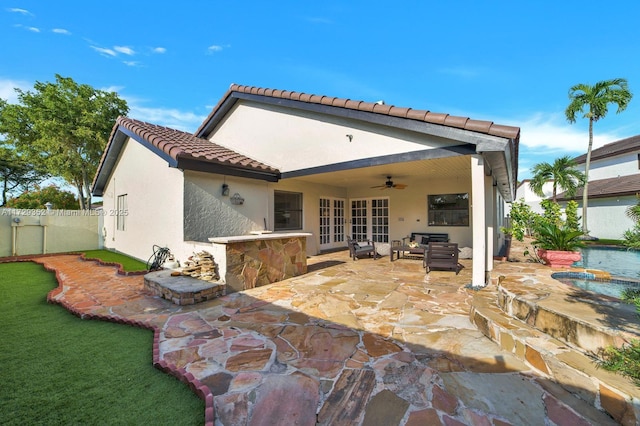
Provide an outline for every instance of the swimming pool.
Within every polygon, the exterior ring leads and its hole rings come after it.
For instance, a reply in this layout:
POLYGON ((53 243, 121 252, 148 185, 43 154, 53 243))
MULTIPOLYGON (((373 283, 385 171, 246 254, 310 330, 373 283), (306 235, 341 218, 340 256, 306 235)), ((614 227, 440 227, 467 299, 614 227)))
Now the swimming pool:
POLYGON ((596 269, 608 272, 613 276, 618 277, 623 277, 635 279, 640 279, 640 251, 636 250, 628 250, 623 248, 603 247, 588 247, 581 249, 582 261, 574 263, 574 266, 590 269, 596 269))
POLYGON ((619 279, 601 280, 603 279, 595 279, 595 275, 590 273, 562 272, 552 274, 552 277, 560 282, 580 288, 589 291, 613 297, 620 298, 623 291, 628 288, 640 289, 640 281, 636 282, 619 279))

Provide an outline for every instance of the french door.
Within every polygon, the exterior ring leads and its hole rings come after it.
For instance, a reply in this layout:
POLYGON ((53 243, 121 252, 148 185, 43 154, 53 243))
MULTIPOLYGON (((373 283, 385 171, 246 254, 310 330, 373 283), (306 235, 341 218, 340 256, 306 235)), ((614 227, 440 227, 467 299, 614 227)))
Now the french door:
POLYGON ((320 250, 335 248, 344 246, 345 239, 345 200, 337 198, 320 198, 319 203, 319 224, 320 222, 319 236, 320 250))
POLYGON ((351 235, 354 240, 359 241, 371 239, 375 242, 385 243, 389 242, 389 198, 368 198, 364 199, 351 199, 351 235))

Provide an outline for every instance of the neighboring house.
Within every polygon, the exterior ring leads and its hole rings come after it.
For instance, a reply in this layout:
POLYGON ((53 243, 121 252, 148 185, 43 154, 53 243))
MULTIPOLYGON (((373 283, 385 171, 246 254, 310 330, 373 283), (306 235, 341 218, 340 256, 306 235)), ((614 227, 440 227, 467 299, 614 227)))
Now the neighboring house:
MULTIPOLYGON (((600 238, 617 239, 622 239, 624 231, 631 229, 634 225, 633 221, 626 216, 625 212, 628 207, 636 204, 638 200, 636 194, 640 194, 640 135, 609 143, 592 151, 589 174, 587 225, 590 235, 600 238)), ((572 199, 578 202, 581 210, 583 192, 581 188, 574 197, 568 199, 564 193, 558 195, 558 201, 562 202, 572 199)), ((586 153, 574 159, 583 172, 585 168, 586 153)))
POLYGON ((117 120, 93 182, 93 194, 104 198, 106 247, 146 260, 154 244, 166 246, 182 261, 192 252, 209 246, 210 237, 232 237, 266 229, 278 233, 307 232, 306 253, 313 254, 346 246, 346 235, 359 240, 368 238, 383 246, 415 232, 445 232, 462 247, 473 247, 473 285, 483 285, 489 277, 493 260, 504 240, 497 230, 503 225, 504 201, 514 200, 520 128, 421 110, 294 92, 232 85, 196 132, 192 134, 123 117, 117 120), (388 175, 394 183, 406 185, 405 190, 385 185, 388 175))
MULTIPOLYGON (((529 185, 531 181, 530 179, 524 179, 517 187, 515 200, 523 200, 525 204, 529 205, 534 212, 539 213, 544 212, 539 202, 553 196, 553 181, 551 180, 547 181, 543 186, 544 197, 541 197, 532 190, 529 185)), ((509 213, 511 205, 507 204, 507 213, 509 213)), ((559 192, 562 189, 558 189, 559 192)))

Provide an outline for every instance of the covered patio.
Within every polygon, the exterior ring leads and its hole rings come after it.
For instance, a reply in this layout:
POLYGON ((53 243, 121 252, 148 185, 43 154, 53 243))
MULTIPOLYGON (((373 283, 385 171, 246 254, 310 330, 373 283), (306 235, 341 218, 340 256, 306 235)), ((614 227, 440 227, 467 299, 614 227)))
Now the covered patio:
MULTIPOLYGON (((295 419, 297 424, 448 424, 572 424, 617 424, 613 419, 587 402, 598 400, 621 424, 632 424, 638 417, 638 392, 620 377, 597 369, 586 359, 577 369, 599 377, 600 388, 581 375, 571 375, 555 361, 553 350, 566 354, 572 350, 549 336, 545 337, 496 308, 499 290, 495 283, 479 291, 468 288, 472 278, 471 260, 461 259, 464 268, 458 273, 434 271, 426 276, 420 261, 377 259, 350 260, 347 250, 309 257, 309 272, 304 275, 185 308, 143 293, 142 277, 115 277, 113 267, 97 266, 69 254, 34 259, 57 273, 65 290, 52 292, 49 299, 86 318, 97 318, 155 327, 154 364, 185 381, 207 402, 206 424, 253 424, 276 419, 295 419), (504 330, 498 345, 492 339, 496 330, 504 330)), ((558 291, 544 266, 504 262, 495 266, 502 285, 520 286, 528 282, 547 292, 558 291)), ((579 359, 579 352, 569 357, 579 359)))

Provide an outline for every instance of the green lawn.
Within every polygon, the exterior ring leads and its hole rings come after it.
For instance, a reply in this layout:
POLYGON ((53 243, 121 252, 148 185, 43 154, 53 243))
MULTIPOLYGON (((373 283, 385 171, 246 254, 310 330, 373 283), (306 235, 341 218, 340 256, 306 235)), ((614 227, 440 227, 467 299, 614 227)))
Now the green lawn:
POLYGON ((131 272, 142 271, 146 271, 147 267, 145 263, 125 255, 115 252, 107 250, 90 250, 83 252, 86 259, 98 259, 104 262, 113 262, 121 264, 124 271, 131 272))
POLYGON ((54 274, 45 271, 41 265, 29 262, 0 264, 0 315, 3 330, 0 340, 0 423, 4 425, 71 425, 140 424, 191 425, 202 424, 204 420, 204 403, 186 385, 169 375, 164 374, 152 366, 152 331, 102 321, 78 319, 60 306, 46 303, 46 294, 57 286, 54 274))

